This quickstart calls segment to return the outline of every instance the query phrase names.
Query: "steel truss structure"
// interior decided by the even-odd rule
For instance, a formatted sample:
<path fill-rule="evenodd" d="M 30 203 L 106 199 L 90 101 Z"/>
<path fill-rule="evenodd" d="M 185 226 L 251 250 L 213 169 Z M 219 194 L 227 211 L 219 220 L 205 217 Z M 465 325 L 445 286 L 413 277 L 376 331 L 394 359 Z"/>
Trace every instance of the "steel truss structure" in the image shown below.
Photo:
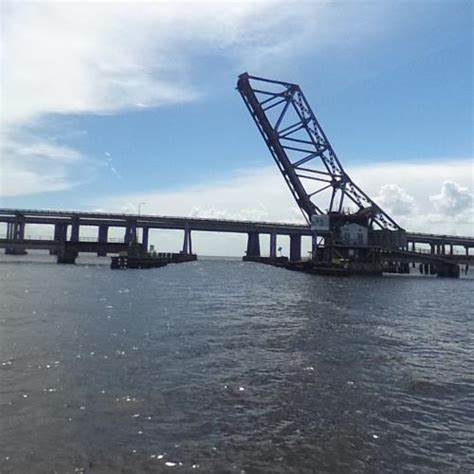
<path fill-rule="evenodd" d="M 358 186 L 354 183 L 344 169 L 299 86 L 295 84 L 251 76 L 246 73 L 239 76 L 237 88 L 263 137 L 275 161 L 308 223 L 313 215 L 319 215 L 335 213 L 343 214 L 347 212 L 345 206 L 355 207 L 353 214 L 366 218 L 370 229 L 401 230 L 400 226 L 385 212 Z"/>

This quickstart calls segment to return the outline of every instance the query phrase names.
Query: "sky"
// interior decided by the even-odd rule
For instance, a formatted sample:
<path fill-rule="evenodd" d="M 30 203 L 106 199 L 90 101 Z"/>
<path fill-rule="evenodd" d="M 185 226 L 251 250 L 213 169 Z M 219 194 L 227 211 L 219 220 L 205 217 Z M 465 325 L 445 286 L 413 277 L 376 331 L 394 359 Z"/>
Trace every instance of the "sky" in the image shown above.
<path fill-rule="evenodd" d="M 302 223 L 303 219 L 235 87 L 238 74 L 246 71 L 254 75 L 299 83 L 342 163 L 352 179 L 407 230 L 474 236 L 473 103 L 473 3 L 461 0 L 365 1 L 325 1 L 303 2 L 280 1 L 238 2 L 40 2 L 1 2 L 1 118 L 0 207 L 117 211 L 150 214 L 231 218 Z M 203 252 L 240 250 L 229 240 L 200 236 Z M 177 244 L 177 237 L 165 242 Z"/>

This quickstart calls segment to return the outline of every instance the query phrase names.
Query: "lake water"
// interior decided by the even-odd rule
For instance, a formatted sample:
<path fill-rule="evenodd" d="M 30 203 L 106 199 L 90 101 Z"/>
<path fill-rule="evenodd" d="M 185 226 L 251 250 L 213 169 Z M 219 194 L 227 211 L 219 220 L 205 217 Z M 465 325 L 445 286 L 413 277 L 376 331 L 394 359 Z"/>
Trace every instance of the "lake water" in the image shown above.
<path fill-rule="evenodd" d="M 375 278 L 337 278 L 302 274 L 253 263 L 206 260 L 148 270 L 111 271 L 102 259 L 91 259 L 89 264 L 57 266 L 46 257 L 35 262 L 28 256 L 0 262 L 0 469 L 1 473 L 86 472 L 109 473 L 162 472 L 269 473 L 310 472 L 473 472 L 474 464 L 474 280 L 402 276 Z"/>

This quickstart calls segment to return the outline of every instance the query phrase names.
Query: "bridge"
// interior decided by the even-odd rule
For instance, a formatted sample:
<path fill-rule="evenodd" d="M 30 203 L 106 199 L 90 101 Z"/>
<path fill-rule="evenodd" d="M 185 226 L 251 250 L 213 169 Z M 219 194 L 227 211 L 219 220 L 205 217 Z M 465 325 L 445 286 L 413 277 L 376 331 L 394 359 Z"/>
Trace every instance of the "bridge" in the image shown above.
<path fill-rule="evenodd" d="M 64 262 L 66 255 L 76 255 L 81 252 L 91 252 L 103 256 L 126 250 L 131 242 L 139 241 L 145 248 L 149 247 L 149 229 L 183 230 L 183 240 L 182 253 L 189 254 L 193 253 L 192 242 L 192 233 L 200 231 L 226 233 L 238 233 L 247 235 L 247 246 L 246 255 L 252 257 L 261 257 L 260 235 L 270 235 L 269 257 L 277 257 L 277 236 L 290 236 L 290 261 L 301 261 L 301 241 L 304 236 L 312 237 L 312 231 L 308 225 L 283 223 L 185 217 L 73 211 L 22 209 L 0 209 L 0 223 L 6 224 L 6 234 L 0 238 L 0 248 L 5 248 L 7 253 L 22 254 L 28 249 L 37 249 L 48 250 L 56 254 L 59 262 Z M 474 255 L 470 253 L 470 249 L 474 249 L 474 237 L 417 233 L 406 233 L 405 260 L 407 252 L 420 254 L 416 257 L 408 255 L 410 261 L 425 261 L 429 255 L 453 259 L 460 264 L 468 264 L 474 262 Z M 39 225 L 52 227 L 52 238 L 38 238 L 38 233 L 34 227 Z M 96 228 L 96 237 L 81 237 L 81 230 L 84 226 Z M 112 228 L 121 228 L 124 238 L 115 238 L 108 236 Z M 31 236 L 26 233 L 27 225 Z"/>
<path fill-rule="evenodd" d="M 410 263 L 428 266 L 431 273 L 448 276 L 459 276 L 459 264 L 470 264 L 474 257 L 470 252 L 474 245 L 474 237 L 428 234 L 407 232 L 354 182 L 345 170 L 320 125 L 300 87 L 296 84 L 257 77 L 244 73 L 238 77 L 237 88 L 269 151 L 306 221 L 307 225 L 183 217 L 26 209 L 0 209 L 0 223 L 6 224 L 6 234 L 0 241 L 0 245 L 9 254 L 23 254 L 28 249 L 47 249 L 56 254 L 59 263 L 73 263 L 79 252 L 95 252 L 100 256 L 125 250 L 133 243 L 139 243 L 145 249 L 149 248 L 149 229 L 177 229 L 183 231 L 182 254 L 192 254 L 192 231 L 247 233 L 246 259 L 261 261 L 260 234 L 270 235 L 269 261 L 277 261 L 277 237 L 282 234 L 290 237 L 289 263 L 302 262 L 301 248 L 302 236 L 311 237 L 311 251 L 310 270 L 340 270 L 341 261 L 352 273 L 381 273 L 383 266 L 405 268 Z M 25 237 L 25 227 L 35 225 L 49 225 L 54 227 L 53 238 L 48 240 Z M 79 236 L 81 226 L 93 226 L 97 228 L 97 238 L 85 240 Z M 123 241 L 109 239 L 109 228 L 123 227 Z"/>

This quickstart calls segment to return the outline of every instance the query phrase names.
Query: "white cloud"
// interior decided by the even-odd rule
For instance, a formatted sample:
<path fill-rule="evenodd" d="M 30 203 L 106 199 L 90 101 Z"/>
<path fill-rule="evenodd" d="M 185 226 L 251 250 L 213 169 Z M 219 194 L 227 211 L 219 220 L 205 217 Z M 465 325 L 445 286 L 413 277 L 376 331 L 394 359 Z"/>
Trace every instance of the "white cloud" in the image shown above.
<path fill-rule="evenodd" d="M 253 172 L 236 171 L 230 178 L 218 182 L 206 183 L 182 190 L 172 191 L 159 191 L 148 193 L 137 193 L 119 197 L 113 196 L 93 205 L 105 209 L 112 209 L 136 214 L 138 203 L 145 202 L 142 208 L 142 213 L 156 213 L 164 215 L 173 215 L 245 220 L 278 221 L 299 221 L 304 222 L 303 218 L 275 167 L 256 168 Z"/>
<path fill-rule="evenodd" d="M 399 216 L 407 215 L 411 214 L 415 211 L 416 205 L 414 198 L 410 195 L 402 188 L 395 184 L 385 184 L 380 189 L 379 193 L 374 198 L 378 205 L 391 214 Z"/>
<path fill-rule="evenodd" d="M 237 172 L 232 178 L 219 182 L 209 183 L 179 191 L 159 191 L 148 193 L 138 193 L 125 196 L 112 196 L 98 203 L 91 203 L 92 206 L 111 211 L 121 211 L 136 213 L 138 203 L 143 202 L 142 214 L 151 214 L 221 218 L 230 219 L 304 223 L 303 218 L 275 165 L 248 172 Z M 443 214 L 436 209 L 430 199 L 431 195 L 439 191 L 445 177 L 449 177 L 461 189 L 474 189 L 470 173 L 472 168 L 471 160 L 459 160 L 454 163 L 444 161 L 421 164 L 413 163 L 393 163 L 357 167 L 347 170 L 352 178 L 383 208 L 405 228 L 410 231 L 442 233 L 464 235 L 474 235 L 474 224 L 472 202 L 464 217 Z M 211 244 L 203 238 L 199 243 L 199 252 L 206 254 L 222 254 L 222 249 L 227 248 L 227 254 L 242 255 L 242 245 L 225 235 L 220 237 L 215 237 Z M 172 241 L 168 239 L 163 242 L 160 236 L 157 241 L 164 245 L 172 245 Z M 322 208 L 328 207 L 324 203 L 320 203 Z"/>
<path fill-rule="evenodd" d="M 273 1 L 167 2 L 95 2 L 91 1 L 21 2 L 10 1 L 2 2 L 2 63 L 1 94 L 3 135 L 8 139 L 9 151 L 15 154 L 14 175 L 7 177 L 8 181 L 17 181 L 17 193 L 26 194 L 41 191 L 40 183 L 50 183 L 50 177 L 41 166 L 32 166 L 31 156 L 23 160 L 21 149 L 30 147 L 32 143 L 47 143 L 48 139 L 42 134 L 24 141 L 18 139 L 18 131 L 41 123 L 44 118 L 52 114 L 111 114 L 127 109 L 139 109 L 196 100 L 212 88 L 214 77 L 198 83 L 196 74 L 202 58 L 220 58 L 226 69 L 237 73 L 249 68 L 256 73 L 281 73 L 290 60 L 293 66 L 297 56 L 334 43 L 355 43 L 377 29 L 385 7 L 367 8 L 361 13 L 355 6 L 345 5 L 343 10 L 333 2 L 290 3 L 277 0 Z M 47 191 L 67 188 L 69 172 L 56 171 L 62 176 L 61 185 L 42 188 Z M 10 173 L 12 165 L 4 162 L 6 153 L 2 150 L 2 175 Z M 30 186 L 35 177 L 39 186 Z M 15 143 L 20 150 L 12 150 Z"/>
<path fill-rule="evenodd" d="M 413 231 L 443 233 L 462 235 L 474 235 L 474 210 L 472 206 L 464 213 L 457 215 L 447 215 L 438 211 L 429 197 L 438 194 L 444 181 L 452 181 L 462 188 L 466 188 L 472 195 L 474 188 L 472 158 L 469 159 L 448 159 L 419 163 L 389 163 L 378 165 L 361 167 L 350 170 L 351 177 L 371 196 L 376 197 L 379 193 L 380 188 L 385 184 L 394 183 L 404 190 L 414 199 L 416 207 L 413 213 L 409 214 L 397 213 L 394 209 L 393 217 L 405 228 Z"/>
<path fill-rule="evenodd" d="M 473 196 L 466 187 L 463 187 L 452 181 L 445 181 L 442 185 L 440 193 L 435 195 L 430 196 L 430 200 L 437 211 L 444 215 L 452 216 L 456 216 L 464 212 L 470 210 L 472 213 L 473 207 Z"/>
<path fill-rule="evenodd" d="M 167 215 L 281 222 L 305 223 L 276 166 L 268 166 L 248 172 L 235 172 L 232 177 L 216 182 L 203 183 L 194 187 L 176 191 L 157 190 L 153 192 L 111 196 L 105 199 L 90 201 L 90 208 L 102 212 L 112 211 L 136 213 L 141 202 L 141 214 Z M 409 231 L 430 232 L 443 234 L 474 235 L 474 213 L 472 199 L 469 207 L 457 215 L 441 212 L 429 197 L 439 194 L 447 177 L 454 184 L 454 188 L 472 194 L 474 187 L 471 177 L 471 160 L 459 160 L 454 163 L 443 161 L 422 164 L 394 163 L 356 167 L 347 170 L 352 177 L 380 206 L 390 201 L 394 206 L 393 211 L 386 209 L 397 222 Z M 246 236 L 193 232 L 194 249 L 201 255 L 244 255 Z M 178 251 L 182 243 L 182 232 L 155 230 L 150 234 L 150 241 L 161 251 Z M 288 239 L 282 236 L 277 243 L 283 247 L 283 254 L 288 254 Z M 262 236 L 262 252 L 268 252 L 268 237 Z M 121 237 L 123 230 L 113 229 L 110 236 Z M 306 240 L 303 246 L 303 252 L 309 251 L 310 241 Z M 380 198 L 384 196 L 391 200 L 383 203 Z M 414 206 L 414 212 L 406 212 Z"/>
<path fill-rule="evenodd" d="M 89 161 L 74 149 L 56 144 L 52 141 L 43 141 L 30 137 L 22 138 L 18 140 L 4 136 L 2 146 L 2 153 L 0 179 L 0 196 L 10 197 L 22 195 L 26 193 L 31 194 L 65 190 L 89 180 L 93 174 L 97 164 Z"/>
<path fill-rule="evenodd" d="M 301 23 L 299 31 L 284 26 L 296 18 L 304 20 L 301 9 L 293 9 L 280 2 L 222 2 L 218 3 L 126 2 L 6 2 L 4 8 L 3 32 L 4 46 L 2 84 L 3 120 L 8 124 L 25 123 L 48 113 L 109 113 L 128 108 L 139 108 L 193 100 L 200 95 L 190 73 L 194 62 L 204 53 L 227 56 L 238 58 L 248 54 L 256 59 L 271 58 L 289 48 L 289 42 L 304 33 L 307 22 Z M 270 45 L 277 50 L 271 54 L 268 49 Z"/>

